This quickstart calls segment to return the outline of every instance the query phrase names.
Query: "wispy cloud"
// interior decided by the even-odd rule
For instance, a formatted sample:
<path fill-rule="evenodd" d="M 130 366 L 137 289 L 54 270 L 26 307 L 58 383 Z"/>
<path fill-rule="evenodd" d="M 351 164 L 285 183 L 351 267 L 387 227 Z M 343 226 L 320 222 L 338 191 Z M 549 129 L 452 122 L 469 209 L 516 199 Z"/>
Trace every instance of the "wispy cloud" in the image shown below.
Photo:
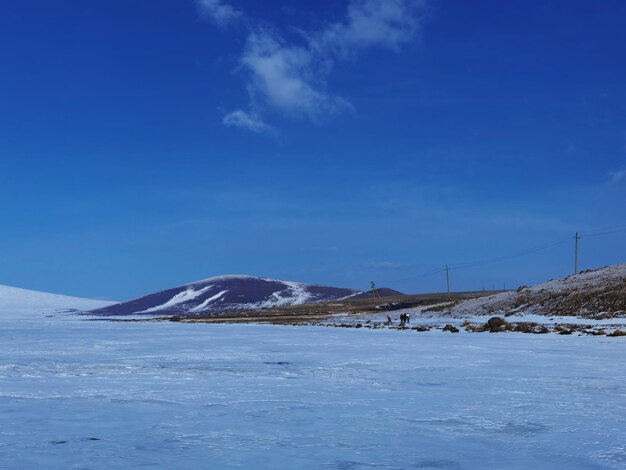
<path fill-rule="evenodd" d="M 406 267 L 406 264 L 387 261 L 370 261 L 366 262 L 362 262 L 362 266 L 366 268 L 381 270 L 379 269 L 389 270 L 398 269 Z"/>
<path fill-rule="evenodd" d="M 274 129 L 265 123 L 262 119 L 257 116 L 248 113 L 242 110 L 237 110 L 225 116 L 223 121 L 226 126 L 229 126 L 241 128 L 258 133 L 265 133 L 270 132 Z"/>
<path fill-rule="evenodd" d="M 424 0 L 352 0 L 348 7 L 347 17 L 344 21 L 332 24 L 311 40 L 312 44 L 316 49 L 331 50 L 340 55 L 347 56 L 369 47 L 382 47 L 397 49 L 403 44 L 412 41 L 419 30 L 426 4 Z"/>
<path fill-rule="evenodd" d="M 204 15 L 212 20 L 218 26 L 223 27 L 228 25 L 242 16 L 242 12 L 236 9 L 229 4 L 224 2 L 223 0 L 197 0 L 199 10 Z"/>
<path fill-rule="evenodd" d="M 249 71 L 249 80 L 247 87 L 253 107 L 268 108 L 290 117 L 298 117 L 305 116 L 316 122 L 326 116 L 331 115 L 350 107 L 346 100 L 331 95 L 324 91 L 325 85 L 324 74 L 320 69 L 319 58 L 315 56 L 309 48 L 287 44 L 282 38 L 266 30 L 260 30 L 249 34 L 246 48 L 240 62 Z"/>
<path fill-rule="evenodd" d="M 261 116 L 272 113 L 291 118 L 306 118 L 314 122 L 320 122 L 337 114 L 354 108 L 348 100 L 327 90 L 327 81 L 336 62 L 355 58 L 360 52 L 373 47 L 397 50 L 404 44 L 413 40 L 419 31 L 426 6 L 426 0 L 350 0 L 343 20 L 328 23 L 325 27 L 312 31 L 299 30 L 301 34 L 295 39 L 288 41 L 279 32 L 248 19 L 248 35 L 245 48 L 240 59 L 240 69 L 246 72 L 246 87 L 249 97 L 249 111 L 236 111 L 224 117 L 224 123 L 259 132 L 260 127 L 250 122 L 263 122 Z M 205 12 L 220 26 L 243 14 L 221 0 L 198 0 Z"/>
<path fill-rule="evenodd" d="M 613 171 L 608 173 L 608 182 L 611 184 L 619 184 L 626 183 L 626 168 L 624 168 L 617 171 Z"/>

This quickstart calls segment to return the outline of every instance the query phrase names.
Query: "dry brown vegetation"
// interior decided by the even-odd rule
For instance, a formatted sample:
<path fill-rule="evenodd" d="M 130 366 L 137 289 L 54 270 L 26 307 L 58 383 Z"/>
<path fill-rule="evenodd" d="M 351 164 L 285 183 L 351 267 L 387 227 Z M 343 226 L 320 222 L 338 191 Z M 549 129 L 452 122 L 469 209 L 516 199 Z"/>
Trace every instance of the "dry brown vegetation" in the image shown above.
<path fill-rule="evenodd" d="M 323 320 L 335 314 L 378 313 L 408 308 L 415 308 L 448 302 L 447 293 L 434 293 L 432 294 L 404 295 L 383 298 L 349 299 L 324 303 L 305 304 L 301 305 L 235 312 L 231 312 L 216 316 L 174 317 L 169 320 L 194 323 L 243 323 L 247 322 L 283 324 L 300 324 Z M 451 301 L 456 302 L 493 294 L 494 292 L 465 292 L 452 294 Z"/>
<path fill-rule="evenodd" d="M 487 298 L 461 303 L 442 309 L 453 315 L 501 315 L 508 316 L 520 312 L 526 312 L 549 316 L 576 316 L 597 319 L 604 319 L 626 317 L 626 265 L 617 265 L 594 270 L 585 271 L 577 275 L 531 287 L 523 287 L 514 292 L 509 292 Z"/>

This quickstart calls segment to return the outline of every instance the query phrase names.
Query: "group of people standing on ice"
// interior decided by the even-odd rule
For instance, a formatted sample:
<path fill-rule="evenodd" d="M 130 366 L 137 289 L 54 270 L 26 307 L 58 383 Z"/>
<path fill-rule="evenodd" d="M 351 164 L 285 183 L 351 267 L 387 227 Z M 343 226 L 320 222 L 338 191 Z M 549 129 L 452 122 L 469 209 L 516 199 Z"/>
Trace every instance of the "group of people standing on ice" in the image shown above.
<path fill-rule="evenodd" d="M 404 325 L 410 323 L 410 313 L 401 313 L 400 316 L 400 325 Z M 387 324 L 390 325 L 393 323 L 391 316 L 387 313 Z"/>

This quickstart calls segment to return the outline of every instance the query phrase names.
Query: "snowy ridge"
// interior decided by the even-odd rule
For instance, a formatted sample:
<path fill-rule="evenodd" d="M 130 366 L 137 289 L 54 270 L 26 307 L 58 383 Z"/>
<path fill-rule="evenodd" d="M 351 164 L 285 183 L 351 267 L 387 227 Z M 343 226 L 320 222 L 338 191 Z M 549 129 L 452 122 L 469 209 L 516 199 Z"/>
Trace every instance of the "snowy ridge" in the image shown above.
<path fill-rule="evenodd" d="M 590 317 L 600 315 L 611 316 L 626 316 L 626 264 L 601 268 L 584 272 L 530 287 L 523 287 L 514 292 L 506 292 L 487 297 L 469 300 L 463 302 L 449 309 L 448 313 L 457 316 L 501 314 L 509 315 L 521 313 L 528 313 L 542 315 L 557 315 Z"/>
<path fill-rule="evenodd" d="M 266 278 L 257 278 L 253 276 L 240 274 L 232 274 L 228 275 L 223 275 L 215 276 L 196 281 L 189 284 L 185 284 L 178 287 L 185 287 L 188 285 L 206 284 L 206 283 L 232 280 L 255 279 L 264 279 Z M 266 279 L 270 281 L 274 279 Z"/>
<path fill-rule="evenodd" d="M 49 313 L 64 310 L 72 310 L 85 311 L 108 306 L 116 302 L 81 298 L 50 293 L 36 291 L 8 286 L 0 285 L 0 318 L 34 316 L 39 316 L 43 313 Z"/>

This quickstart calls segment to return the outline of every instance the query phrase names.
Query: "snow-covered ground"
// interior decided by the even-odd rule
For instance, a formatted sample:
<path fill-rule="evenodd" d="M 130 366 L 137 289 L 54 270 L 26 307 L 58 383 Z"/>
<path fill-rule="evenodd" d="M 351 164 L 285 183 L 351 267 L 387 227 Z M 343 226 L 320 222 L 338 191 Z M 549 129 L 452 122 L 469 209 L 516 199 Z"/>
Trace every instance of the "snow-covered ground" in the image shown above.
<path fill-rule="evenodd" d="M 626 341 L 622 338 L 511 334 L 467 334 L 336 328 L 165 323 L 119 323 L 87 320 L 69 315 L 4 316 L 0 326 L 0 469 L 19 469 L 240 468 L 403 469 L 622 469 L 626 467 L 626 362 Z"/>
<path fill-rule="evenodd" d="M 475 325 L 482 325 L 492 316 L 468 311 L 464 315 L 454 316 L 439 312 L 424 312 L 422 308 L 412 308 L 388 312 L 353 314 L 340 314 L 332 315 L 327 319 L 311 322 L 312 325 L 323 326 L 334 326 L 345 325 L 354 326 L 358 324 L 365 326 L 373 325 L 387 327 L 387 315 L 391 316 L 392 322 L 390 326 L 398 326 L 400 322 L 400 314 L 405 313 L 410 314 L 410 322 L 405 326 L 423 326 L 431 328 L 441 328 L 448 324 L 461 328 L 468 322 Z M 613 331 L 617 329 L 626 329 L 626 317 L 612 318 L 600 318 L 596 319 L 571 316 L 550 316 L 534 314 L 527 312 L 519 312 L 504 318 L 510 323 L 530 322 L 548 326 L 563 325 L 576 325 L 588 327 L 595 330 L 602 329 L 609 331 Z"/>
<path fill-rule="evenodd" d="M 0 285 L 0 322 L 12 318 L 19 318 L 31 317 L 40 318 L 45 315 L 53 315 L 62 311 L 75 310 L 88 310 L 105 307 L 114 304 L 115 302 L 74 297 L 30 290 L 7 286 Z"/>
<path fill-rule="evenodd" d="M 464 317 L 475 315 L 502 315 L 516 313 L 524 314 L 529 313 L 544 315 L 562 314 L 566 316 L 595 317 L 601 314 L 607 317 L 626 317 L 626 264 L 622 264 L 586 271 L 560 279 L 550 281 L 530 287 L 524 287 L 517 290 L 469 300 L 454 305 L 448 312 L 451 316 Z"/>

